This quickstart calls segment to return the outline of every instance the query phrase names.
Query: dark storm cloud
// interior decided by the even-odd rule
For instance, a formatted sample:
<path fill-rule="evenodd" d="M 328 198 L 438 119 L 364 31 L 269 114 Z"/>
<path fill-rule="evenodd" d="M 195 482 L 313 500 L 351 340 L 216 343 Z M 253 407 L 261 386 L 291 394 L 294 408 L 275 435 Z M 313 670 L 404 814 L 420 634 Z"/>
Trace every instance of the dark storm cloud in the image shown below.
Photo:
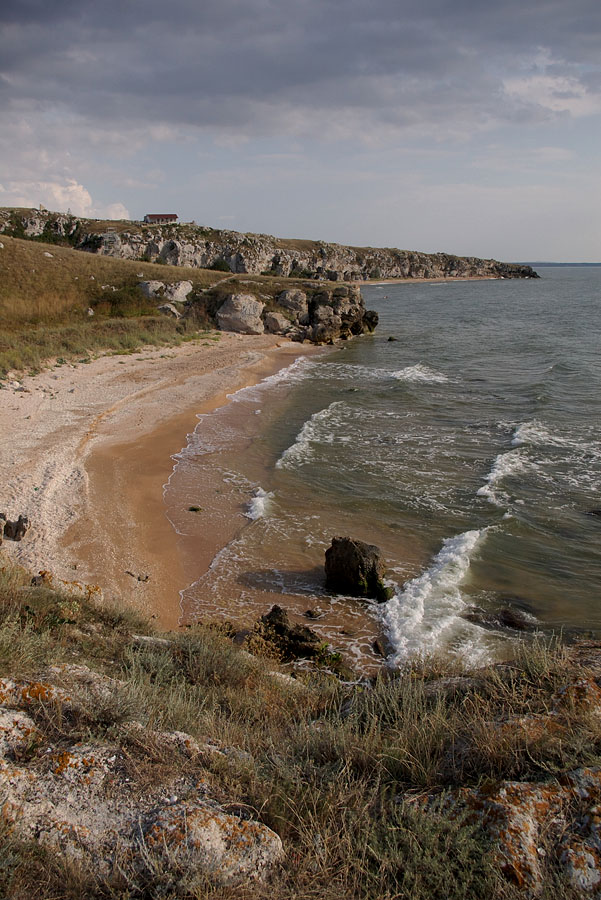
<path fill-rule="evenodd" d="M 480 0 L 293 0 L 117 0 L 98 2 L 63 0 L 4 0 L 0 36 L 0 105 L 42 104 L 102 121 L 217 126 L 245 131 L 302 131 L 347 114 L 395 127 L 459 118 L 477 123 L 491 119 L 519 121 L 525 117 L 524 99 L 513 101 L 502 93 L 502 77 L 527 77 L 538 48 L 545 48 L 547 75 L 576 77 L 590 89 L 599 83 L 601 16 L 598 0 L 484 3 Z"/>

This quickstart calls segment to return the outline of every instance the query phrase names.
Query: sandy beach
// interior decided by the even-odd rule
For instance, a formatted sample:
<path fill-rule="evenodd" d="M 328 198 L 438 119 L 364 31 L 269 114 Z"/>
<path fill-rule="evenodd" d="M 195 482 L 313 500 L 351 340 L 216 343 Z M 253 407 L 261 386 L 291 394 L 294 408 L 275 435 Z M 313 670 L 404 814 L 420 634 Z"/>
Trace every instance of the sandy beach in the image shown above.
<path fill-rule="evenodd" d="M 209 339 L 172 348 L 144 349 L 131 355 L 103 356 L 85 364 L 55 366 L 38 375 L 9 382 L 0 393 L 0 477 L 3 488 L 0 509 L 10 518 L 27 514 L 32 526 L 22 543 L 5 542 L 4 549 L 30 571 L 49 570 L 60 579 L 99 584 L 106 599 L 125 600 L 157 618 L 164 629 L 179 625 L 179 593 L 186 585 L 174 530 L 164 514 L 163 487 L 173 468 L 172 458 L 186 443 L 186 435 L 195 428 L 197 415 L 227 403 L 227 394 L 259 381 L 289 364 L 298 356 L 319 351 L 314 347 L 291 343 L 274 336 L 247 336 L 225 333 L 217 340 Z M 210 529 L 203 539 L 200 567 L 209 565 L 224 536 Z"/>

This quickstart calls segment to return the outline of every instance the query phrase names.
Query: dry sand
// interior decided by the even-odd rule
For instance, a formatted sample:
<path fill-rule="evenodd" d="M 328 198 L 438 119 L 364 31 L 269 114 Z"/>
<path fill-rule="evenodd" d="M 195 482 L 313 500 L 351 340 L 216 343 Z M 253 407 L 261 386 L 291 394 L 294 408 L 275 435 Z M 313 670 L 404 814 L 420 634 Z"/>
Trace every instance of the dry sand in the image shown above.
<path fill-rule="evenodd" d="M 33 526 L 22 542 L 3 544 L 12 557 L 32 572 L 47 568 L 60 578 L 99 584 L 106 598 L 125 599 L 158 618 L 163 628 L 173 628 L 179 621 L 179 591 L 186 586 L 173 528 L 165 516 L 162 493 L 173 466 L 172 456 L 186 444 L 186 435 L 195 428 L 197 415 L 227 402 L 227 393 L 256 382 L 292 362 L 298 355 L 316 352 L 316 348 L 291 343 L 273 336 L 245 336 L 227 333 L 218 342 L 211 339 L 170 349 L 147 349 L 128 356 L 103 356 L 87 364 L 58 366 L 0 391 L 0 510 L 10 518 L 27 514 Z M 203 554 L 209 562 L 220 546 L 220 535 L 207 534 Z"/>

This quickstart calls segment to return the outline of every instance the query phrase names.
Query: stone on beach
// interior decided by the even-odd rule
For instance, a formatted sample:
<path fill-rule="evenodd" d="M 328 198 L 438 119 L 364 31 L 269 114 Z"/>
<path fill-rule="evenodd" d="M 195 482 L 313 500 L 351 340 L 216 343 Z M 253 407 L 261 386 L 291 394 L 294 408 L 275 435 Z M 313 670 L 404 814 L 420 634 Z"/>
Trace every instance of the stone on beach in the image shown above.
<path fill-rule="evenodd" d="M 20 542 L 30 527 L 30 522 L 27 516 L 20 515 L 16 521 L 12 521 L 7 519 L 5 514 L 0 513 L 0 545 L 3 537 L 9 540 Z"/>
<path fill-rule="evenodd" d="M 301 658 L 313 658 L 322 642 L 321 638 L 311 629 L 306 626 L 291 623 L 286 611 L 278 605 L 274 605 L 269 612 L 263 615 L 255 627 L 255 632 L 268 642 L 276 647 L 283 661 L 289 661 Z"/>

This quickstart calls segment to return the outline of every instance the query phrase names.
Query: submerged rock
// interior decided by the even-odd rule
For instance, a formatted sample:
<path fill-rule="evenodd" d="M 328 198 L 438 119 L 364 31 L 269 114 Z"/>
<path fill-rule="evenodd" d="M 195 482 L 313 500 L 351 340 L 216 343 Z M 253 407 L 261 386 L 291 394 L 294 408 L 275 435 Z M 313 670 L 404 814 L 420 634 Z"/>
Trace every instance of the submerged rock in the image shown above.
<path fill-rule="evenodd" d="M 335 537 L 325 555 L 326 588 L 339 593 L 371 598 L 384 602 L 392 597 L 392 589 L 385 586 L 384 581 L 385 568 L 378 547 L 347 537 Z"/>
<path fill-rule="evenodd" d="M 464 615 L 467 620 L 482 627 L 491 629 L 504 628 L 521 631 L 533 630 L 536 626 L 537 621 L 535 616 L 513 605 L 507 605 L 495 611 L 489 611 L 477 606 L 470 607 Z"/>

